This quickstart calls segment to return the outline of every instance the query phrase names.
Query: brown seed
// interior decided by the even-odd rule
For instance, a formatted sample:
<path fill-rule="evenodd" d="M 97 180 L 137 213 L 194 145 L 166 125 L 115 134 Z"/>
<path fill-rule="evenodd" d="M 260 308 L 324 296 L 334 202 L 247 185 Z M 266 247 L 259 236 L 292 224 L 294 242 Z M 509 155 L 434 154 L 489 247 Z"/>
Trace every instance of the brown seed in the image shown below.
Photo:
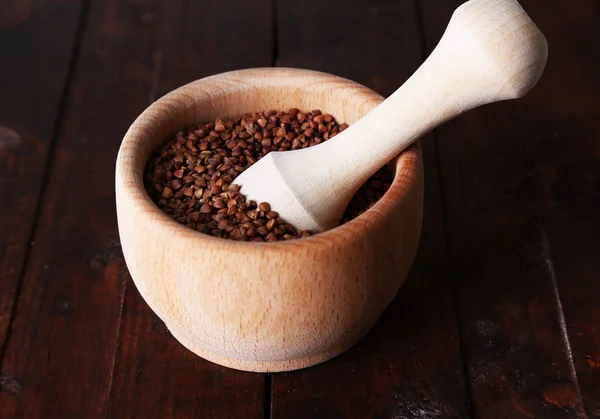
<path fill-rule="evenodd" d="M 220 209 L 225 208 L 226 206 L 223 200 L 219 198 L 213 201 L 213 207 Z"/>
<path fill-rule="evenodd" d="M 270 219 L 266 224 L 266 226 L 268 230 L 272 230 L 275 226 L 276 220 L 274 219 Z"/>
<path fill-rule="evenodd" d="M 166 187 L 164 187 L 161 195 L 162 197 L 167 199 L 173 197 L 173 192 L 170 188 Z"/>
<path fill-rule="evenodd" d="M 285 137 L 287 133 L 286 129 L 283 126 L 277 130 L 275 134 L 278 137 Z"/>
<path fill-rule="evenodd" d="M 256 232 L 263 236 L 267 235 L 269 232 L 266 226 L 265 227 L 264 225 L 257 228 L 256 227 Z"/>
<path fill-rule="evenodd" d="M 265 212 L 266 212 L 270 211 L 270 207 L 269 203 L 265 202 L 263 202 L 259 204 L 259 210 Z"/>
<path fill-rule="evenodd" d="M 187 223 L 195 223 L 199 220 L 200 214 L 197 212 L 193 212 L 187 215 Z"/>
<path fill-rule="evenodd" d="M 266 239 L 269 243 L 270 242 L 278 241 L 278 238 L 276 234 L 275 233 L 271 233 L 267 235 Z"/>
<path fill-rule="evenodd" d="M 231 222 L 225 218 L 218 221 L 217 228 L 224 230 L 231 226 Z"/>
<path fill-rule="evenodd" d="M 264 226 L 266 224 L 266 220 L 262 219 L 257 219 L 253 221 L 253 224 L 257 227 Z"/>
<path fill-rule="evenodd" d="M 200 209 L 200 212 L 204 214 L 211 213 L 212 211 L 212 207 L 208 204 L 206 203 L 205 205 L 204 203 Z"/>
<path fill-rule="evenodd" d="M 221 133 L 225 131 L 226 129 L 226 128 L 223 122 L 219 119 L 217 119 L 215 123 L 215 127 L 214 129 L 217 133 Z"/>
<path fill-rule="evenodd" d="M 271 220 L 276 219 L 280 216 L 279 215 L 277 212 L 273 211 L 269 211 L 266 215 L 266 218 Z"/>
<path fill-rule="evenodd" d="M 181 186 L 181 181 L 180 181 L 176 179 L 171 182 L 171 185 L 174 190 L 178 190 Z"/>
<path fill-rule="evenodd" d="M 194 145 L 192 139 L 189 139 L 186 143 L 185 145 L 188 150 L 193 151 L 197 151 L 197 149 Z"/>
<path fill-rule="evenodd" d="M 220 213 L 220 210 L 217 214 L 213 214 L 212 216 L 213 220 L 217 222 L 217 223 L 222 220 L 226 218 L 227 216 L 227 214 Z"/>

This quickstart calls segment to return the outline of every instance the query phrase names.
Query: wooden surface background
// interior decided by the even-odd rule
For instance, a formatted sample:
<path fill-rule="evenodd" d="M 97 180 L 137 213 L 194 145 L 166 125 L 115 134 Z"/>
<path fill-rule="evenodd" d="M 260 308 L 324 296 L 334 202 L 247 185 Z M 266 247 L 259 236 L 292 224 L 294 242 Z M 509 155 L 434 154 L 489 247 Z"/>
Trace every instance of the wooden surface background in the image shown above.
<path fill-rule="evenodd" d="M 387 96 L 406 80 L 435 46 L 459 0 L 331 0 L 311 3 L 294 0 L 10 0 L 0 2 L 0 418 L 145 418 L 162 417 L 261 418 L 600 418 L 600 280 L 596 262 L 600 249 L 600 84 L 598 73 L 600 66 L 600 3 L 596 0 L 522 0 L 524 7 L 548 38 L 550 54 L 547 70 L 535 90 L 523 100 L 486 106 L 449 123 L 423 139 L 427 186 L 422 244 L 410 277 L 372 332 L 350 351 L 318 367 L 282 374 L 253 374 L 223 368 L 196 357 L 178 344 L 141 298 L 127 273 L 119 246 L 114 205 L 114 162 L 121 138 L 132 120 L 156 98 L 188 81 L 223 71 L 258 66 L 288 66 L 320 70 L 353 79 Z"/>

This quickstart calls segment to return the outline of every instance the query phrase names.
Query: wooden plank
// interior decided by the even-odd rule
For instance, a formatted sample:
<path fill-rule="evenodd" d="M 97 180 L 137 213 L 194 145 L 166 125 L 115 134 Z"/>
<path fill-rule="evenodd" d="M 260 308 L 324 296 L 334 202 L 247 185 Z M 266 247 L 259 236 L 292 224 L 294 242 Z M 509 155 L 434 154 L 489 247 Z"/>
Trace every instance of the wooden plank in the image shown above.
<path fill-rule="evenodd" d="M 273 376 L 272 418 L 333 417 L 430 417 L 463 418 L 470 416 L 459 344 L 450 273 L 448 267 L 434 150 L 434 140 L 430 135 L 423 143 L 426 166 L 426 194 L 422 240 L 416 262 L 406 283 L 373 330 L 351 350 L 323 364 L 307 369 Z M 332 1 L 309 7 L 305 3 L 286 0 L 278 2 L 279 48 L 279 65 L 307 67 L 340 75 L 358 81 L 384 94 L 390 94 L 419 66 L 421 59 L 417 16 L 413 2 L 381 2 L 371 5 L 360 1 Z"/>
<path fill-rule="evenodd" d="M 546 417 L 585 418 L 563 323 L 558 293 L 550 265 L 551 260 L 535 200 L 533 171 L 537 156 L 528 126 L 545 88 L 543 82 L 526 100 L 492 105 L 469 113 L 438 130 L 440 163 L 443 178 L 451 247 L 458 274 L 458 297 L 463 349 L 467 366 L 474 417 L 489 418 Z M 421 0 L 427 45 L 430 50 L 438 41 L 454 9 L 461 1 Z M 552 7 L 552 14 L 540 5 L 535 12 L 543 9 L 548 16 L 546 23 L 551 24 L 557 10 Z M 542 31 L 547 32 L 545 25 L 541 25 Z"/>
<path fill-rule="evenodd" d="M 127 290 L 123 312 L 122 329 L 117 352 L 113 386 L 108 403 L 107 417 L 179 417 L 250 418 L 263 417 L 265 405 L 265 375 L 241 372 L 215 365 L 194 355 L 176 341 L 152 312 L 132 284 Z M 251 67 L 270 66 L 272 58 L 271 2 L 264 0 L 207 0 L 200 2 L 190 2 L 188 10 L 171 3 L 164 12 L 170 22 L 179 21 L 167 31 L 160 51 L 161 63 L 160 78 L 156 86 L 159 95 L 190 81 L 209 75 L 229 70 Z M 210 20 L 202 24 L 209 16 Z"/>
<path fill-rule="evenodd" d="M 1 417 L 85 417 L 103 415 L 123 417 L 118 410 L 123 406 L 130 407 L 131 413 L 154 407 L 156 411 L 143 417 L 153 417 L 155 412 L 179 412 L 179 402 L 195 402 L 183 409 L 208 409 L 218 416 L 235 410 L 262 413 L 263 376 L 242 377 L 237 373 L 193 360 L 178 346 L 171 351 L 167 337 L 159 333 L 145 335 L 147 323 L 153 318 L 145 307 L 136 312 L 136 305 L 142 304 L 135 293 L 128 295 L 122 349 L 117 356 L 128 365 L 135 365 L 142 380 L 132 383 L 123 363 L 113 372 L 124 293 L 127 276 L 118 243 L 114 203 L 114 163 L 120 141 L 128 126 L 159 92 L 164 73 L 179 83 L 183 79 L 176 79 L 180 57 L 169 55 L 171 49 L 180 51 L 181 34 L 179 29 L 186 16 L 188 1 L 164 2 L 157 0 L 134 2 L 111 0 L 92 2 L 80 53 L 51 170 L 33 247 L 25 274 L 12 331 L 6 347 L 3 366 L 4 375 L 14 381 L 2 380 L 4 388 L 20 388 L 18 394 L 0 393 Z M 207 15 L 196 14 L 196 24 L 217 39 L 223 26 L 215 24 L 219 15 L 225 24 L 224 7 L 218 15 L 209 14 L 217 3 L 205 3 Z M 210 38 L 196 41 L 208 44 L 204 56 L 186 56 L 194 66 L 225 56 L 225 52 L 214 53 Z M 126 403 L 138 394 L 153 394 L 159 400 L 149 407 L 141 405 L 153 400 L 147 397 L 134 401 L 133 408 Z M 225 401 L 219 397 L 233 391 L 246 391 L 249 395 Z M 151 363 L 167 361 L 171 355 L 181 357 L 162 368 L 147 369 Z M 107 403 L 108 394 L 128 392 L 126 397 Z M 156 346 L 145 349 L 147 336 L 158 339 Z M 172 389 L 171 397 L 158 397 L 166 385 Z M 203 394 L 196 389 L 216 385 L 221 386 Z M 195 36 L 192 31 L 182 36 Z"/>
<path fill-rule="evenodd" d="M 593 43 L 600 35 L 598 20 L 600 16 L 600 4 L 595 0 L 578 1 L 576 8 L 561 2 L 552 2 L 551 9 L 534 1 L 524 0 L 523 3 L 543 29 L 548 39 L 551 50 L 548 68 L 536 94 L 527 100 L 528 117 L 525 126 L 527 131 L 529 151 L 535 158 L 532 172 L 536 187 L 536 198 L 541 211 L 565 316 L 572 354 L 585 409 L 590 418 L 600 418 L 600 306 L 597 299 L 600 294 L 600 279 L 596 262 L 600 251 L 600 224 L 597 219 L 600 208 L 600 129 L 596 120 L 600 112 L 600 83 L 597 76 L 597 69 L 600 62 L 600 51 Z M 561 15 L 560 24 L 554 19 Z M 562 96 L 567 100 L 556 100 Z"/>
<path fill-rule="evenodd" d="M 4 2 L 1 7 L 0 20 L 0 124 L 0 227 L 2 234 L 0 240 L 0 363 L 3 346 L 7 335 L 31 234 L 48 156 L 55 130 L 55 125 L 72 54 L 81 7 L 82 0 L 46 0 L 33 3 L 28 1 Z M 55 25 L 58 20 L 62 25 Z"/>
<path fill-rule="evenodd" d="M 265 402 L 265 375 L 233 370 L 205 361 L 181 346 L 143 300 L 132 283 L 127 289 L 123 314 L 122 327 L 114 374 L 114 382 L 107 406 L 107 418 L 193 417 L 212 418 L 263 418 Z"/>

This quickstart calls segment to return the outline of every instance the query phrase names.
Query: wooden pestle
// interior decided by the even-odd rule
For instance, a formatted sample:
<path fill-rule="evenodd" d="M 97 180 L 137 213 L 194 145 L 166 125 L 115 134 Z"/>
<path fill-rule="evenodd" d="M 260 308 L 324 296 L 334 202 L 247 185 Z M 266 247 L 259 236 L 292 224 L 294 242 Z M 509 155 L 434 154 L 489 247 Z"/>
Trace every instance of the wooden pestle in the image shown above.
<path fill-rule="evenodd" d="M 270 153 L 235 179 L 248 199 L 269 202 L 274 210 L 279 212 L 283 219 L 301 229 L 319 232 L 336 226 L 353 195 L 368 178 L 412 143 L 432 129 L 466 111 L 489 103 L 522 97 L 535 85 L 542 73 L 547 59 L 547 44 L 546 39 L 516 0 L 471 0 L 456 9 L 442 38 L 433 52 L 412 77 L 387 99 L 365 116 L 335 137 L 317 146 L 299 150 Z"/>

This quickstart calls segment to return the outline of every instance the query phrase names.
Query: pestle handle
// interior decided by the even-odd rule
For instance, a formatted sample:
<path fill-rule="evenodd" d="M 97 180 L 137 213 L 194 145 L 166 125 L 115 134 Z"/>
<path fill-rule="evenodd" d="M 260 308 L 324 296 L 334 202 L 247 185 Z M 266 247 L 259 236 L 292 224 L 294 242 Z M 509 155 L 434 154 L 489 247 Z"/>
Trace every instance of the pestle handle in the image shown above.
<path fill-rule="evenodd" d="M 469 110 L 488 103 L 518 98 L 524 95 L 535 85 L 542 73 L 547 59 L 547 44 L 545 38 L 516 0 L 470 0 L 456 10 L 443 37 L 432 54 L 407 82 L 375 109 L 347 129 L 344 133 L 319 146 L 319 150 L 331 172 L 339 179 L 341 188 L 356 189 L 381 167 L 419 138 L 437 126 Z"/>

